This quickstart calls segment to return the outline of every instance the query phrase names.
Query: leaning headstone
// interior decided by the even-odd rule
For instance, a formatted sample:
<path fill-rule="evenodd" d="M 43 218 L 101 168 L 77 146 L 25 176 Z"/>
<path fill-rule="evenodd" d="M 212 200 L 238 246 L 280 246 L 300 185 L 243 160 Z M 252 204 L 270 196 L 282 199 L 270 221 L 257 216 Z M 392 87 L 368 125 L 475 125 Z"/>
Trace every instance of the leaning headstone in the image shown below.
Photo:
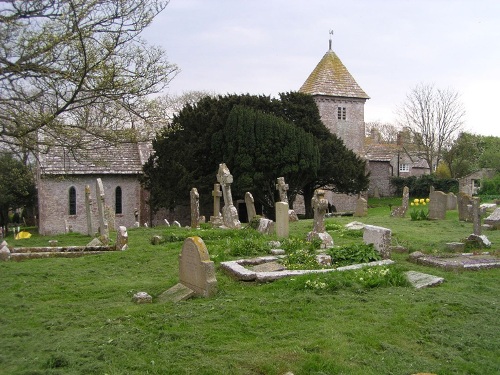
<path fill-rule="evenodd" d="M 500 229 L 500 207 L 498 208 L 496 208 L 489 216 L 484 219 L 484 223 L 491 226 L 495 229 Z"/>
<path fill-rule="evenodd" d="M 172 225 L 175 227 L 181 227 L 181 224 L 177 221 L 175 220 Z"/>
<path fill-rule="evenodd" d="M 96 186 L 97 204 L 98 208 L 99 228 L 99 232 L 103 243 L 107 243 L 109 240 L 109 231 L 108 224 L 105 218 L 105 211 L 104 213 L 105 205 L 105 196 L 102 181 L 99 177 L 96 180 Z"/>
<path fill-rule="evenodd" d="M 214 190 L 212 191 L 212 195 L 214 199 L 213 210 L 213 216 L 210 217 L 210 223 L 211 223 L 213 227 L 221 227 L 223 224 L 223 220 L 222 215 L 220 211 L 220 199 L 222 195 L 222 191 L 220 189 L 220 184 L 216 183 L 215 185 L 214 183 Z"/>
<path fill-rule="evenodd" d="M 225 163 L 221 163 L 218 170 L 217 179 L 220 184 L 222 188 L 223 195 L 224 201 L 224 205 L 222 210 L 222 214 L 224 225 L 229 228 L 236 229 L 241 228 L 241 224 L 238 218 L 238 213 L 236 208 L 233 203 L 231 191 L 231 184 L 233 181 L 233 177 Z"/>
<path fill-rule="evenodd" d="M 245 195 L 245 202 L 247 211 L 248 219 L 249 224 L 256 215 L 256 212 L 253 195 L 249 192 L 246 192 Z"/>
<path fill-rule="evenodd" d="M 404 218 L 408 209 L 409 203 L 409 189 L 406 185 L 403 189 L 402 205 L 396 207 L 392 210 L 391 215 L 393 217 L 397 217 Z"/>
<path fill-rule="evenodd" d="M 391 255 L 391 230 L 387 228 L 377 226 L 369 225 L 365 225 L 363 235 L 363 240 L 365 244 L 373 244 L 374 247 L 379 253 L 383 259 L 390 259 Z"/>
<path fill-rule="evenodd" d="M 472 203 L 472 197 L 469 195 L 465 193 L 461 192 L 459 192 L 457 196 L 457 203 L 459 216 L 459 220 L 461 221 L 472 222 L 472 210 L 468 208 L 471 207 Z"/>
<path fill-rule="evenodd" d="M 442 220 L 446 218 L 447 204 L 447 194 L 441 191 L 434 191 L 429 195 L 430 201 L 428 206 L 429 208 L 429 220 Z"/>
<path fill-rule="evenodd" d="M 196 229 L 200 227 L 199 223 L 200 219 L 199 204 L 199 194 L 196 188 L 193 187 L 190 192 L 191 217 L 191 227 L 192 229 Z"/>
<path fill-rule="evenodd" d="M 307 234 L 307 240 L 311 242 L 315 239 L 321 239 L 321 248 L 329 248 L 333 247 L 334 243 L 332 238 L 329 233 L 326 232 L 325 227 L 324 220 L 326 213 L 328 209 L 328 201 L 325 197 L 325 191 L 321 189 L 316 189 L 312 201 L 312 207 L 314 211 L 314 219 L 313 230 Z"/>
<path fill-rule="evenodd" d="M 447 210 L 456 210 L 457 208 L 457 197 L 454 193 L 450 192 L 447 195 Z"/>
<path fill-rule="evenodd" d="M 127 250 L 128 246 L 128 235 L 127 228 L 124 226 L 119 226 L 117 233 L 115 248 L 116 250 L 120 251 Z"/>
<path fill-rule="evenodd" d="M 356 207 L 353 217 L 363 217 L 367 216 L 368 208 L 367 200 L 362 197 L 357 198 Z"/>
<path fill-rule="evenodd" d="M 169 222 L 167 219 L 164 219 L 165 225 L 168 227 L 170 227 L 170 223 Z"/>
<path fill-rule="evenodd" d="M 289 234 L 289 214 L 288 216 L 289 207 L 287 202 L 275 202 L 276 218 L 276 225 L 275 223 L 276 233 L 277 237 L 288 238 Z"/>
<path fill-rule="evenodd" d="M 275 225 L 274 221 L 271 220 L 266 218 L 259 218 L 257 223 L 257 227 L 255 229 L 259 232 L 263 234 L 271 235 L 274 234 Z M 250 223 L 253 224 L 255 220 Z"/>
<path fill-rule="evenodd" d="M 179 283 L 163 293 L 159 297 L 159 301 L 170 300 L 177 301 L 186 299 L 192 296 L 211 297 L 217 292 L 217 281 L 215 275 L 215 267 L 209 256 L 208 251 L 203 241 L 200 237 L 195 236 L 186 238 L 183 244 L 179 260 Z"/>
<path fill-rule="evenodd" d="M 86 212 L 87 230 L 87 234 L 91 237 L 94 233 L 92 228 L 91 207 L 91 202 L 90 193 L 91 195 L 90 186 L 86 184 L 85 189 L 85 204 Z"/>
<path fill-rule="evenodd" d="M 7 245 L 3 245 L 5 246 L 0 246 L 0 260 L 5 261 L 9 260 L 10 256 L 10 250 Z"/>

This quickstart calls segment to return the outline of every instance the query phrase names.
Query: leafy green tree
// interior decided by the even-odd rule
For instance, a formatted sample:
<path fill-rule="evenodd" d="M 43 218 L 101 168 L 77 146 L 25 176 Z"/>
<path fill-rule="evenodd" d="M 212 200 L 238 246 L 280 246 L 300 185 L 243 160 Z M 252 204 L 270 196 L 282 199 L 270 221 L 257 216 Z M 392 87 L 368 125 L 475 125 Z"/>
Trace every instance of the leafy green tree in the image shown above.
<path fill-rule="evenodd" d="M 0 225 L 5 227 L 8 223 L 8 215 L 9 209 L 14 209 L 24 207 L 33 207 L 35 200 L 36 192 L 33 174 L 30 168 L 26 166 L 20 161 L 14 158 L 9 154 L 0 154 Z"/>
<path fill-rule="evenodd" d="M 315 187 L 326 187 L 335 191 L 349 193 L 365 190 L 368 182 L 365 172 L 365 163 L 343 145 L 342 141 L 330 133 L 321 121 L 316 105 L 309 95 L 297 93 L 281 94 L 279 99 L 266 96 L 232 95 L 203 98 L 195 104 L 187 104 L 174 119 L 171 126 L 163 129 L 153 142 L 155 154 L 145 165 L 143 183 L 151 193 L 151 201 L 153 208 L 165 207 L 169 208 L 188 203 L 190 189 L 196 185 L 200 194 L 200 204 L 208 206 L 211 202 L 211 192 L 219 163 L 226 162 L 236 182 L 234 188 L 242 192 L 250 190 L 262 199 L 262 204 L 269 207 L 273 200 L 275 179 L 283 175 L 290 186 L 290 197 L 292 201 L 296 193 L 303 193 L 308 207 Z M 298 143 L 287 135 L 293 130 L 284 130 L 282 134 L 274 131 L 276 126 L 290 129 L 283 121 L 312 135 L 320 155 L 319 168 L 311 159 L 303 160 L 294 153 Z M 245 133 L 253 127 L 266 135 L 266 140 L 259 141 L 255 148 L 269 145 L 258 154 L 246 151 L 241 156 L 233 153 L 239 151 L 245 137 L 249 145 L 255 137 Z M 255 176 L 250 178 L 250 168 L 252 157 L 259 158 L 259 167 L 254 167 Z M 250 108 L 255 112 L 244 111 L 241 107 L 230 115 L 235 105 Z M 258 175 L 268 171 L 273 173 L 273 186 L 267 176 Z M 301 152 L 308 157 L 314 154 L 306 146 Z M 251 185 L 264 180 L 268 181 L 266 186 Z M 231 134 L 239 137 L 239 143 L 231 138 Z M 267 189 L 266 199 L 261 191 Z M 286 142 L 291 144 L 290 148 L 285 147 Z M 262 128 L 262 123 L 271 124 Z M 263 114 L 276 116 L 269 117 Z"/>
<path fill-rule="evenodd" d="M 484 148 L 484 142 L 481 136 L 476 135 L 464 132 L 462 132 L 447 151 L 443 155 L 443 160 L 447 165 L 453 178 L 460 178 L 480 169 L 480 158 Z"/>
<path fill-rule="evenodd" d="M 146 99 L 151 94 L 160 92 L 177 73 L 178 67 L 167 62 L 165 52 L 160 48 L 148 45 L 139 35 L 167 5 L 168 0 L 90 0 L 86 1 L 56 0 L 17 1 L 2 1 L 0 15 L 0 150 L 19 150 L 25 160 L 27 153 L 43 151 L 50 146 L 59 145 L 74 149 L 82 148 L 82 136 L 87 134 L 112 141 L 117 141 L 115 130 L 123 128 L 131 128 L 139 120 L 147 121 L 150 113 Z"/>
<path fill-rule="evenodd" d="M 495 169 L 500 172 L 500 137 L 486 136 L 482 136 L 483 145 L 483 149 L 481 154 L 479 158 L 479 164 L 480 168 L 490 168 Z"/>

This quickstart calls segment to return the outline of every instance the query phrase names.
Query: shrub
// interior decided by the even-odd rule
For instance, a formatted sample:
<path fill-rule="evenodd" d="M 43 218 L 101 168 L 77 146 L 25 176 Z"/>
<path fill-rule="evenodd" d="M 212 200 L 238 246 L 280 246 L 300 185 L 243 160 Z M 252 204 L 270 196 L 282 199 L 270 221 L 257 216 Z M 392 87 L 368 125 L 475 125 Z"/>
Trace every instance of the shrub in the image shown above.
<path fill-rule="evenodd" d="M 336 248 L 330 249 L 328 253 L 332 258 L 332 263 L 335 267 L 339 267 L 353 264 L 370 262 L 380 260 L 381 257 L 377 250 L 373 246 L 373 244 L 352 244 L 354 245 L 343 246 Z"/>

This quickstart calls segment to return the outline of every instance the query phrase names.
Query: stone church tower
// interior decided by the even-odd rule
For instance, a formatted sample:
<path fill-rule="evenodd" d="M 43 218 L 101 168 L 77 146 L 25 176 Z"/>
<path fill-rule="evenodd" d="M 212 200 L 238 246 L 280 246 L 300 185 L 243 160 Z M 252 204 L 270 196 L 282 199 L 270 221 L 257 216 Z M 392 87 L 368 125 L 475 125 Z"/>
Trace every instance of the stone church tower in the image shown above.
<path fill-rule="evenodd" d="M 365 124 L 364 119 L 364 104 L 369 97 L 360 87 L 332 49 L 332 39 L 329 43 L 329 49 L 301 87 L 299 91 L 313 96 L 319 111 L 322 121 L 329 130 L 343 140 L 344 144 L 360 156 L 364 155 Z"/>

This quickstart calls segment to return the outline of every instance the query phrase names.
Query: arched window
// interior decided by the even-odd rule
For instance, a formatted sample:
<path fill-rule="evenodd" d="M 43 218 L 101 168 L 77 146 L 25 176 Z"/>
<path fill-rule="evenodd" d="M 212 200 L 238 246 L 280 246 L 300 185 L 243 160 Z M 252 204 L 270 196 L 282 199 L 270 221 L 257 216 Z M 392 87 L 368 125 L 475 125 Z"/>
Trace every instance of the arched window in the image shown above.
<path fill-rule="evenodd" d="M 69 215 L 76 215 L 76 190 L 74 186 L 71 186 L 69 190 Z"/>
<path fill-rule="evenodd" d="M 117 186 L 115 190 L 115 214 L 122 214 L 122 190 L 120 186 Z"/>

